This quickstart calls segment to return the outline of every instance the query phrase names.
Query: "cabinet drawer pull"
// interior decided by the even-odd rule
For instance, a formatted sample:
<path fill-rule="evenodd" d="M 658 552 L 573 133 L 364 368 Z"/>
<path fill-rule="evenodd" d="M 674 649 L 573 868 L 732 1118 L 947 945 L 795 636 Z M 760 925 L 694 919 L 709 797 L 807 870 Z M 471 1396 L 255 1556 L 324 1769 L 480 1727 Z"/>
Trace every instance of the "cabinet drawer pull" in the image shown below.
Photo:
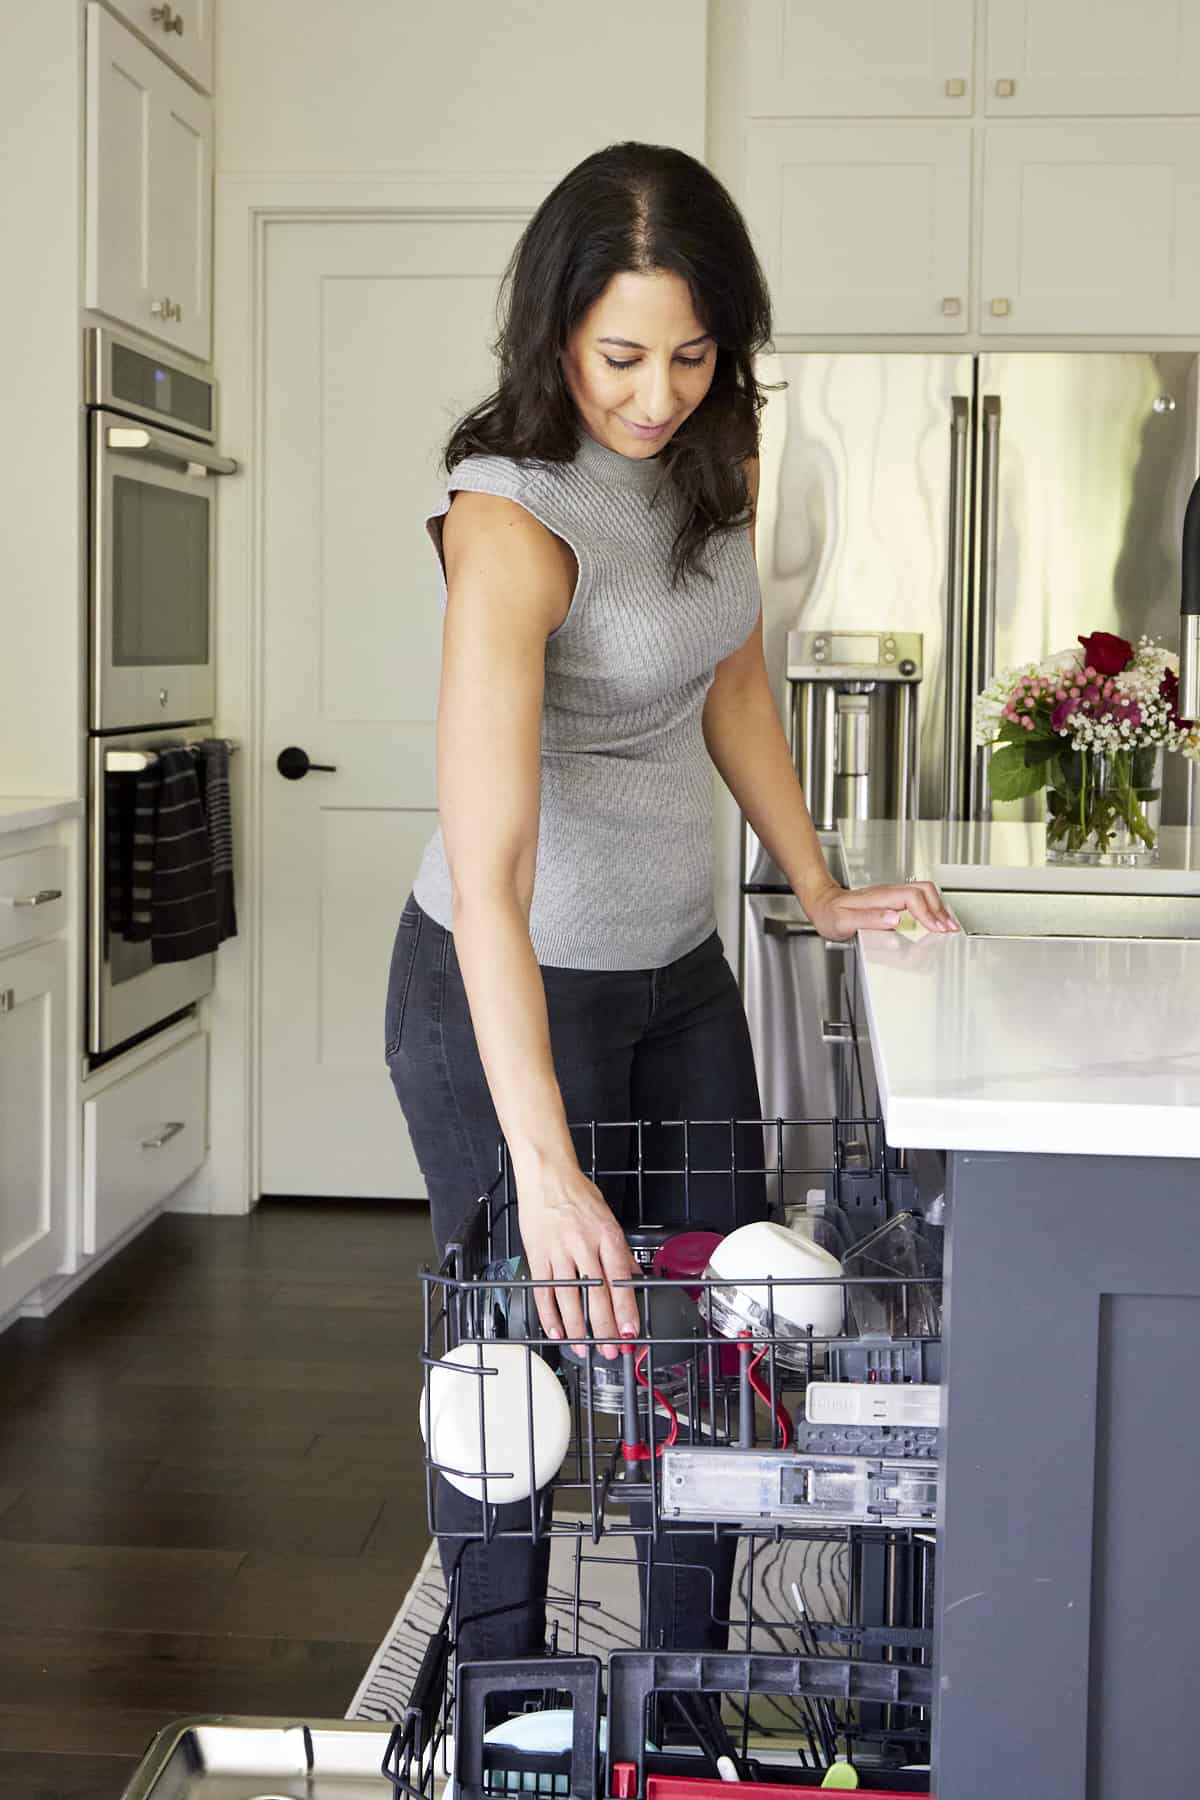
<path fill-rule="evenodd" d="M 185 1129 L 185 1123 L 180 1121 L 166 1123 L 158 1134 L 141 1140 L 141 1148 L 145 1150 L 156 1150 L 161 1148 L 169 1141 Z"/>
<path fill-rule="evenodd" d="M 855 1041 L 855 1028 L 852 1021 L 823 1019 L 821 1025 L 822 1040 L 826 1043 L 845 1043 Z"/>
<path fill-rule="evenodd" d="M 11 989 L 0 990 L 0 1014 L 6 1014 L 14 1010 L 15 1002 L 15 990 Z"/>
<path fill-rule="evenodd" d="M 173 14 L 171 8 L 168 4 L 152 6 L 150 15 L 153 22 L 161 25 L 164 32 L 169 33 L 174 32 L 182 38 L 184 32 L 184 22 L 181 14 Z"/>
<path fill-rule="evenodd" d="M 36 907 L 51 903 L 64 897 L 61 889 L 43 889 L 31 895 L 10 897 L 0 896 L 0 904 L 15 908 Z"/>

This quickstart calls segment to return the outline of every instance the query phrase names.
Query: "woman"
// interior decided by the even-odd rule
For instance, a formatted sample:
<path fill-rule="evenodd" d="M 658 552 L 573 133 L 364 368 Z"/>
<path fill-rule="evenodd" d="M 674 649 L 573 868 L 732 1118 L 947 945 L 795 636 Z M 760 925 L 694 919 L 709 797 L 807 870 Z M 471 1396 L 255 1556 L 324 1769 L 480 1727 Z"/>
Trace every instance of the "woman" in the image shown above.
<path fill-rule="evenodd" d="M 614 1186 L 607 1197 L 582 1171 L 570 1125 L 592 1119 L 758 1118 L 760 1105 L 745 1015 L 714 924 L 711 771 L 714 764 L 823 937 L 845 941 L 861 928 L 894 928 L 905 908 L 933 932 L 955 928 L 931 884 L 844 891 L 827 869 L 773 702 L 763 655 L 754 530 L 760 393 L 752 358 L 770 342 L 770 299 L 743 220 L 726 190 L 698 161 L 672 148 L 624 142 L 587 157 L 549 194 L 525 229 L 506 274 L 498 391 L 459 422 L 446 448 L 447 495 L 427 523 L 444 577 L 446 612 L 437 744 L 440 820 L 397 928 L 387 1000 L 387 1063 L 428 1188 L 439 1252 L 475 1197 L 493 1182 L 502 1132 L 517 1183 L 520 1238 L 534 1279 L 600 1282 L 588 1291 L 589 1326 L 598 1339 L 638 1333 L 633 1290 L 614 1285 L 636 1272 L 620 1223 L 631 1198 Z M 459 1655 L 536 1654 L 543 1642 L 547 1547 L 515 1538 L 467 1548 L 461 1559 Z M 655 1641 L 687 1650 L 720 1647 L 733 1545 L 697 1541 L 684 1557 L 660 1544 L 650 1604 Z M 585 1334 L 579 1287 L 546 1285 L 536 1303 L 548 1338 Z M 480 1530 L 479 1505 L 441 1484 L 438 1523 L 449 1533 Z M 725 1180 L 700 1196 L 699 1209 L 717 1229 L 734 1224 Z M 528 1507 L 499 1508 L 499 1526 L 528 1529 Z"/>

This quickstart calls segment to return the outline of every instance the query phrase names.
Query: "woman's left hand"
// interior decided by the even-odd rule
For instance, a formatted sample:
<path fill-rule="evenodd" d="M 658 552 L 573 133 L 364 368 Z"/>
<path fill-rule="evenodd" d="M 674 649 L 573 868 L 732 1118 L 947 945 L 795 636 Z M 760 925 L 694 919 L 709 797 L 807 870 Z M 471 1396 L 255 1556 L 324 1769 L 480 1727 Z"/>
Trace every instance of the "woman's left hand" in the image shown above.
<path fill-rule="evenodd" d="M 960 928 L 948 911 L 935 884 L 926 880 L 893 885 L 883 884 L 849 891 L 834 882 L 803 902 L 806 914 L 821 936 L 834 942 L 850 940 L 860 929 L 894 929 L 905 910 L 929 932 L 956 933 Z"/>

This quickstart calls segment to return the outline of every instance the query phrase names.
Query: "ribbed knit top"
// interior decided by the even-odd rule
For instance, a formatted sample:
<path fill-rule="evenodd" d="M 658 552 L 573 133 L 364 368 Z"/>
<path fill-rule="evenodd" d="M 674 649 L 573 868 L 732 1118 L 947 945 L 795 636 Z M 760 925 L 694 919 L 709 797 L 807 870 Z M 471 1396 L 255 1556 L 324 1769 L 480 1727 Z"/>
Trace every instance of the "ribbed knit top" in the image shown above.
<path fill-rule="evenodd" d="M 574 461 L 558 464 L 488 455 L 467 456 L 451 472 L 443 499 L 425 523 L 438 556 L 443 608 L 447 598 L 441 527 L 454 490 L 484 491 L 515 500 L 573 548 L 579 569 L 568 616 L 546 641 L 542 729 L 541 804 L 530 934 L 539 964 L 597 971 L 660 967 L 698 946 L 715 928 L 712 855 L 713 769 L 703 738 L 700 715 L 717 663 L 745 641 L 758 616 L 760 590 L 748 527 L 715 535 L 704 548 L 712 581 L 695 574 L 670 587 L 670 552 L 683 513 L 658 458 L 628 458 L 583 432 Z M 440 826 L 426 849 L 413 891 L 420 906 L 442 926 L 452 930 L 451 886 Z"/>

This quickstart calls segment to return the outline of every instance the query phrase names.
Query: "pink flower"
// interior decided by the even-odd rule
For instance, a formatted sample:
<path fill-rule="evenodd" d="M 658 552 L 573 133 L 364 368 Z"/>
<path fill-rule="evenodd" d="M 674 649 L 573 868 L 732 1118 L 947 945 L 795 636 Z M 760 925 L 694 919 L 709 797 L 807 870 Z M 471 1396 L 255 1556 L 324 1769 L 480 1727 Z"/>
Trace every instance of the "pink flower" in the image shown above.
<path fill-rule="evenodd" d="M 1083 697 L 1088 704 L 1094 704 L 1098 702 L 1100 698 L 1100 690 L 1093 680 L 1085 689 Z"/>
<path fill-rule="evenodd" d="M 1056 732 L 1062 732 L 1066 730 L 1070 719 L 1079 708 L 1078 698 L 1073 695 L 1071 698 L 1063 696 L 1053 711 L 1051 719 L 1052 729 Z"/>

